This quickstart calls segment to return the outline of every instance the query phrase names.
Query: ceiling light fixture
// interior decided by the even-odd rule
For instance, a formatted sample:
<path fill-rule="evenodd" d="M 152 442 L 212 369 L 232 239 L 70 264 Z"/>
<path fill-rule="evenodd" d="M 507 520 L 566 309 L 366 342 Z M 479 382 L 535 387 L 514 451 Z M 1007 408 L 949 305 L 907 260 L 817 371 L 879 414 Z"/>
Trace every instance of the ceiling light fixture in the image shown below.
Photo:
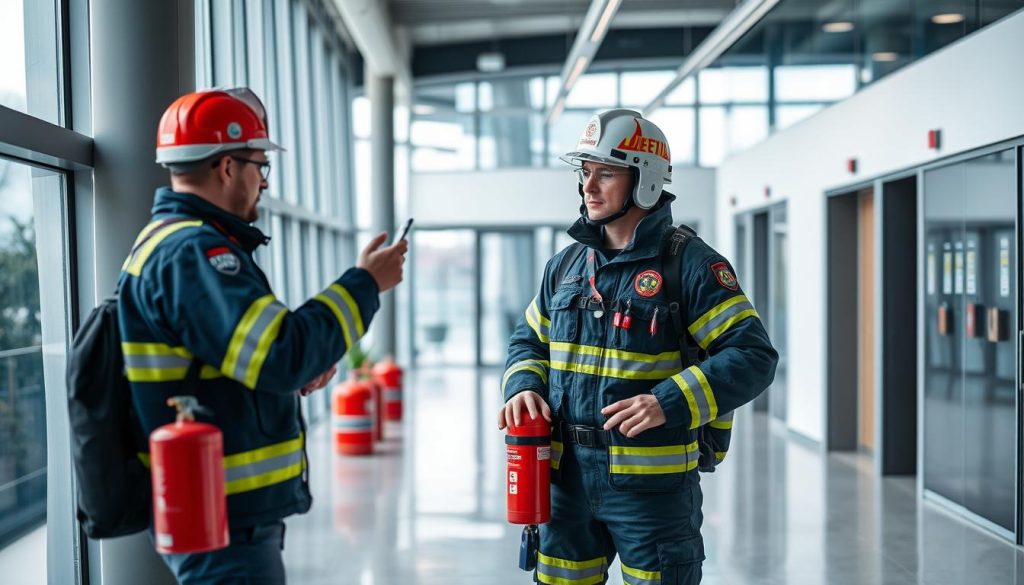
<path fill-rule="evenodd" d="M 560 82 L 560 88 L 547 112 L 547 124 L 554 124 L 564 110 L 566 97 L 592 62 L 623 0 L 592 0 L 572 47 L 563 66 Z"/>
<path fill-rule="evenodd" d="M 879 62 L 893 62 L 899 59 L 900 55 L 896 52 L 888 51 L 881 52 L 877 52 L 872 54 L 872 60 Z"/>
<path fill-rule="evenodd" d="M 644 116 L 649 116 L 651 112 L 663 106 L 666 99 L 680 84 L 714 62 L 757 24 L 772 9 L 778 4 L 780 0 L 746 0 L 729 13 L 719 26 L 714 29 L 702 43 L 693 50 L 678 70 L 676 76 L 643 110 Z"/>
<path fill-rule="evenodd" d="M 847 21 L 837 21 L 835 22 L 831 22 L 825 23 L 822 27 L 823 31 L 827 33 L 844 33 L 852 31 L 854 28 L 854 23 Z"/>
<path fill-rule="evenodd" d="M 959 13 L 946 13 L 934 15 L 931 19 L 934 24 L 944 25 L 945 24 L 954 24 L 962 22 L 965 20 L 964 15 Z"/>

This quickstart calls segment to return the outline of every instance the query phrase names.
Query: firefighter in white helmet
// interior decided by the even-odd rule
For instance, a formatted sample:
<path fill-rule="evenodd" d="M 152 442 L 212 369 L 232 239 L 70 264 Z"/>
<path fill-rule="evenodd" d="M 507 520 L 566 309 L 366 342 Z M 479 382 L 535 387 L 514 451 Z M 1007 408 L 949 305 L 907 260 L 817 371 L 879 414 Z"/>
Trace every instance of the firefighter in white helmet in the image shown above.
<path fill-rule="evenodd" d="M 600 583 L 607 579 L 608 566 L 618 553 L 625 584 L 694 584 L 700 581 L 704 550 L 700 532 L 702 513 L 698 471 L 710 471 L 726 456 L 734 409 L 752 400 L 772 382 L 778 357 L 754 308 L 742 291 L 728 262 L 687 228 L 674 228 L 670 209 L 675 196 L 662 190 L 672 179 L 671 154 L 662 130 L 633 110 L 616 109 L 597 114 L 588 121 L 575 150 L 561 157 L 578 174 L 582 216 L 567 232 L 577 241 L 548 261 L 541 289 L 520 320 L 512 337 L 502 389 L 506 404 L 499 414 L 499 429 L 538 413 L 552 422 L 552 520 L 542 527 L 535 579 L 542 583 Z"/>

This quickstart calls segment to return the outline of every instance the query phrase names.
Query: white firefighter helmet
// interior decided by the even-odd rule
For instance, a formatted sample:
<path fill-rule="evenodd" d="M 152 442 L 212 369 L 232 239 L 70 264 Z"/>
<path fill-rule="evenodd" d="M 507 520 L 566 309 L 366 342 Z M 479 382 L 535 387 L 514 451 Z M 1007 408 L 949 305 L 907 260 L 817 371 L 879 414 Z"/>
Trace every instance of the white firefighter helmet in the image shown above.
<path fill-rule="evenodd" d="M 576 149 L 561 156 L 561 160 L 577 167 L 587 160 L 611 165 L 636 168 L 639 173 L 632 195 L 632 203 L 643 209 L 650 209 L 659 201 L 664 184 L 671 184 L 672 171 L 670 150 L 664 133 L 653 123 L 642 117 L 641 113 L 626 109 L 612 109 L 594 115 L 588 122 L 577 144 Z"/>

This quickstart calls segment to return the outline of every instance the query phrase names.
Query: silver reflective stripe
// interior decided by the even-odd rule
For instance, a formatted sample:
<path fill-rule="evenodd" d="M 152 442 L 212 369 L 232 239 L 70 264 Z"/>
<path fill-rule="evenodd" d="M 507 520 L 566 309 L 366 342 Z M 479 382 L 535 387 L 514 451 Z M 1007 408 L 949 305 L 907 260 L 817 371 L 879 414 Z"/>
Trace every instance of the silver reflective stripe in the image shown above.
<path fill-rule="evenodd" d="M 248 368 L 262 336 L 271 325 L 278 314 L 288 310 L 283 304 L 275 300 L 264 307 L 244 339 L 232 376 L 235 380 L 246 380 Z"/>
<path fill-rule="evenodd" d="M 525 315 L 528 325 L 534 330 L 541 342 L 546 343 L 549 341 L 550 333 L 550 320 L 544 318 L 539 309 L 536 298 L 535 297 L 525 312 Z"/>
<path fill-rule="evenodd" d="M 605 566 L 599 566 L 583 569 L 571 569 L 549 565 L 538 559 L 538 570 L 548 576 L 556 578 L 572 580 L 579 580 L 602 575 L 605 573 Z"/>
<path fill-rule="evenodd" d="M 302 461 L 303 451 L 300 449 L 293 452 L 255 462 L 234 467 L 229 467 L 225 468 L 225 480 L 229 482 L 259 475 L 290 467 Z"/>
<path fill-rule="evenodd" d="M 332 426 L 335 428 L 354 432 L 359 431 L 372 429 L 373 425 L 373 420 L 369 417 L 335 417 L 332 422 Z"/>
<path fill-rule="evenodd" d="M 322 292 L 322 295 L 332 300 L 340 311 L 348 330 L 353 337 L 353 343 L 359 340 L 360 334 L 357 328 L 355 316 L 352 314 L 350 306 L 338 292 L 329 286 L 327 289 Z"/>
<path fill-rule="evenodd" d="M 717 417 L 717 420 L 725 422 L 733 421 L 735 410 L 722 414 Z"/>
<path fill-rule="evenodd" d="M 685 465 L 698 459 L 699 455 L 699 451 L 692 451 L 694 452 L 666 455 L 636 455 L 610 454 L 611 465 L 663 466 L 674 465 Z"/>
<path fill-rule="evenodd" d="M 127 354 L 127 352 L 124 357 L 126 367 L 131 368 L 162 369 L 189 367 L 192 359 L 188 357 L 183 357 L 176 355 Z"/>
<path fill-rule="evenodd" d="M 697 406 L 700 415 L 699 419 L 700 425 L 711 419 L 711 410 L 704 391 L 700 383 L 692 369 L 688 368 L 679 374 L 686 384 Z"/>
<path fill-rule="evenodd" d="M 692 335 L 701 347 L 707 347 L 709 338 L 713 332 L 724 324 L 730 319 L 744 311 L 755 309 L 749 300 L 744 300 L 729 307 L 714 317 Z M 717 334 L 725 333 L 722 330 Z"/>
<path fill-rule="evenodd" d="M 627 585 L 661 585 L 661 579 L 643 579 L 629 575 L 623 571 L 623 582 Z"/>
<path fill-rule="evenodd" d="M 572 366 L 588 366 L 592 370 L 597 368 L 596 375 L 611 377 L 627 377 L 631 374 L 644 374 L 654 372 L 677 372 L 682 369 L 681 359 L 678 354 L 658 360 L 634 360 L 618 356 L 613 354 L 614 350 L 604 350 L 597 354 L 582 351 L 583 346 L 578 346 L 560 343 L 551 345 L 550 352 L 551 363 L 559 362 L 559 366 L 553 369 L 564 369 L 563 364 L 568 364 Z"/>

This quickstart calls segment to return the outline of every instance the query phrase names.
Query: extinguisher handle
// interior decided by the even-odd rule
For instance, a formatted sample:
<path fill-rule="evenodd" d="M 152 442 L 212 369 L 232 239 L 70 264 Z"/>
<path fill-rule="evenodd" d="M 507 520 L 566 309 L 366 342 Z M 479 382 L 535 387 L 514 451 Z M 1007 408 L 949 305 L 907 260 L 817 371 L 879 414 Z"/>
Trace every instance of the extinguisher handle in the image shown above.
<path fill-rule="evenodd" d="M 175 407 L 178 413 L 177 418 L 178 422 L 187 420 L 190 421 L 195 421 L 195 414 L 201 414 L 207 416 L 212 416 L 214 411 L 199 404 L 198 400 L 194 396 L 188 395 L 172 396 L 167 399 L 167 405 Z"/>

